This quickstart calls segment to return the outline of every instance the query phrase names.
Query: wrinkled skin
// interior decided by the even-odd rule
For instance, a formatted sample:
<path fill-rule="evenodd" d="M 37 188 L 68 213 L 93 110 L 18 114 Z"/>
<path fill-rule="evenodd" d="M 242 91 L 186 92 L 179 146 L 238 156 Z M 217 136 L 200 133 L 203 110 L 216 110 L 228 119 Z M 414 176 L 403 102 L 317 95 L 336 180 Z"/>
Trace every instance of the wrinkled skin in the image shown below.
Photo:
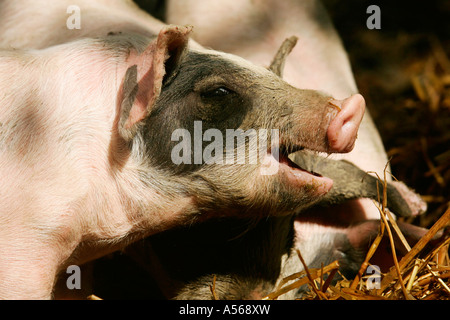
<path fill-rule="evenodd" d="M 288 153 L 303 148 L 324 152 L 347 152 L 352 150 L 365 107 L 364 99 L 357 93 L 339 101 L 321 91 L 296 89 L 265 68 L 256 66 L 237 56 L 204 49 L 194 42 L 189 43 L 190 27 L 164 26 L 127 1 L 119 1 L 112 5 L 107 1 L 79 2 L 83 19 L 81 30 L 67 30 L 65 12 L 71 1 L 58 1 L 48 7 L 37 1 L 0 1 L 0 106 L 0 270 L 0 298 L 51 298 L 55 276 L 70 264 L 80 264 L 121 248 L 143 237 L 178 226 L 215 217 L 232 216 L 252 218 L 271 215 L 287 215 L 314 204 L 332 188 L 332 181 L 298 169 L 287 160 Z M 171 137 L 176 129 L 184 128 L 195 137 L 195 123 L 202 120 L 203 130 L 215 128 L 224 136 L 227 129 L 279 129 L 279 144 L 270 144 L 269 150 L 257 147 L 251 151 L 263 154 L 256 164 L 230 165 L 200 163 L 175 166 L 171 152 L 179 143 Z M 268 164 L 280 168 L 274 175 L 263 175 L 260 171 Z M 195 150 L 197 142 L 195 138 L 182 146 Z M 272 153 L 277 147 L 281 153 L 278 159 Z M 44 7 L 43 15 L 36 14 Z"/>

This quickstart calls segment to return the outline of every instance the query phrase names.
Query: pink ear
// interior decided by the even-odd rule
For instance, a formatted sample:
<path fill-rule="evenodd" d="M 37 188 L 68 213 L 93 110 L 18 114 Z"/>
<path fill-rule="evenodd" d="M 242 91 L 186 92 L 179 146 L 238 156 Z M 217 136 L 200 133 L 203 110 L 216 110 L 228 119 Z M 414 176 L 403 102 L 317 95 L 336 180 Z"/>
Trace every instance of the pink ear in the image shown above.
<path fill-rule="evenodd" d="M 144 52 L 132 60 L 135 64 L 129 67 L 124 78 L 122 90 L 122 98 L 121 113 L 119 125 L 119 131 L 123 138 L 130 140 L 135 134 L 137 125 L 148 116 L 161 92 L 164 76 L 169 74 L 175 70 L 180 59 L 187 46 L 192 27 L 188 26 L 184 27 L 170 25 L 161 30 L 156 40 L 147 47 Z"/>

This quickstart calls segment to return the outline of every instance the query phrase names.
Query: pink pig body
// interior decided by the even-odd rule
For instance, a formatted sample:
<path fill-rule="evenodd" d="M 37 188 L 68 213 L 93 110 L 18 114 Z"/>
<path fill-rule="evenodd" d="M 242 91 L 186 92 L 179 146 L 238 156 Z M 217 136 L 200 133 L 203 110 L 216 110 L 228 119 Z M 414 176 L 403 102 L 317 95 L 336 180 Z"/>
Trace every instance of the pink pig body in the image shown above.
<path fill-rule="evenodd" d="M 140 43 L 142 36 L 154 36 L 164 25 L 141 11 L 130 1 L 85 1 L 81 3 L 83 29 L 71 30 L 66 27 L 67 13 L 71 1 L 56 1 L 50 6 L 34 1 L 0 1 L 0 47 L 11 51 L 2 51 L 0 61 L 0 293 L 0 298 L 49 298 L 53 287 L 55 275 L 72 262 L 79 264 L 120 248 L 137 238 L 169 228 L 184 216 L 179 213 L 190 206 L 190 199 L 179 196 L 172 204 L 137 177 L 141 164 L 137 163 L 117 134 L 118 96 L 126 70 L 136 62 L 137 54 L 118 50 L 105 50 L 103 43 L 88 39 L 70 43 L 70 41 L 86 37 L 99 37 L 116 30 L 130 34 L 126 41 Z M 14 49 L 43 49 L 23 54 Z"/>

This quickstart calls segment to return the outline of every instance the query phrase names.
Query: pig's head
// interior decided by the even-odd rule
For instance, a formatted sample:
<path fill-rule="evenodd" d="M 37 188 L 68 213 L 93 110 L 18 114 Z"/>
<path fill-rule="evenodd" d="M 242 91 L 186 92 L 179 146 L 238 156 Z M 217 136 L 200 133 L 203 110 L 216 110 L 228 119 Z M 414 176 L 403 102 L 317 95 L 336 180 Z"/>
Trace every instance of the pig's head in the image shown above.
<path fill-rule="evenodd" d="M 130 66 L 125 74 L 121 96 L 122 104 L 118 130 L 121 136 L 148 167 L 172 177 L 182 185 L 183 193 L 193 199 L 200 212 L 214 212 L 229 215 L 235 213 L 256 215 L 260 212 L 272 214 L 283 214 L 292 213 L 316 202 L 332 188 L 332 180 L 301 169 L 288 159 L 289 154 L 302 149 L 307 149 L 324 152 L 349 152 L 353 147 L 365 105 L 363 99 L 359 94 L 340 101 L 320 92 L 294 88 L 271 71 L 254 65 L 236 56 L 209 50 L 188 48 L 188 36 L 191 28 L 170 26 L 162 30 L 154 41 L 142 52 L 130 57 Z"/>

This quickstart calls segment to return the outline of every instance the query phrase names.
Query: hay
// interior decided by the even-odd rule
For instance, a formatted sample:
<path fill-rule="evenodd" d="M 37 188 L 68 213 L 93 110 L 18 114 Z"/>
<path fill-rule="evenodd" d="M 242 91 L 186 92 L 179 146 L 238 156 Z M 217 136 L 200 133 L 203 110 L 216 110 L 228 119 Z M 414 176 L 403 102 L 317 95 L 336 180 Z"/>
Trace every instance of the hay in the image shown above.
<path fill-rule="evenodd" d="M 450 237 L 446 237 L 432 250 L 421 259 L 418 255 L 441 228 L 450 224 L 450 207 L 423 238 L 413 248 L 408 248 L 408 252 L 389 272 L 382 274 L 375 283 L 362 276 L 368 265 L 368 261 L 376 250 L 376 244 L 374 249 L 369 251 L 358 276 L 351 281 L 347 279 L 340 280 L 334 285 L 330 285 L 331 281 L 338 272 L 339 264 L 336 260 L 328 266 L 317 269 L 308 269 L 301 258 L 300 251 L 298 253 L 305 270 L 284 278 L 279 288 L 264 298 L 264 300 L 276 299 L 280 296 L 303 285 L 308 284 L 311 290 L 300 300 L 336 300 L 340 299 L 349 300 L 393 300 L 397 299 L 418 300 L 450 300 L 450 261 L 448 253 Z M 390 229 L 384 213 L 382 213 L 384 224 L 381 229 Z M 284 284 L 295 279 L 295 281 L 285 287 Z M 390 233 L 391 244 L 394 244 Z"/>
<path fill-rule="evenodd" d="M 301 298 L 301 300 L 394 300 L 398 299 L 415 300 L 450 300 L 450 265 L 449 250 L 450 238 L 448 232 L 440 237 L 441 241 L 430 251 L 422 257 L 418 256 L 434 238 L 438 232 L 450 226 L 450 206 L 446 211 L 421 239 L 411 248 L 396 223 L 390 212 L 386 207 L 386 192 L 387 188 L 386 177 L 386 165 L 383 179 L 378 178 L 382 185 L 382 198 L 379 190 L 379 200 L 376 204 L 381 216 L 380 231 L 369 249 L 357 275 L 351 281 L 342 276 L 343 280 L 337 281 L 336 285 L 330 285 L 339 268 L 339 262 L 335 261 L 328 266 L 317 269 L 308 269 L 298 249 L 297 253 L 305 271 L 293 274 L 283 279 L 276 290 L 262 299 L 265 300 L 273 300 L 286 293 L 308 283 L 310 291 Z M 386 231 L 389 237 L 394 264 L 387 273 L 374 275 L 363 276 L 370 264 L 370 260 L 375 253 Z M 399 262 L 396 254 L 393 230 L 397 235 L 408 252 Z M 284 286 L 284 284 L 294 280 L 294 282 Z"/>

